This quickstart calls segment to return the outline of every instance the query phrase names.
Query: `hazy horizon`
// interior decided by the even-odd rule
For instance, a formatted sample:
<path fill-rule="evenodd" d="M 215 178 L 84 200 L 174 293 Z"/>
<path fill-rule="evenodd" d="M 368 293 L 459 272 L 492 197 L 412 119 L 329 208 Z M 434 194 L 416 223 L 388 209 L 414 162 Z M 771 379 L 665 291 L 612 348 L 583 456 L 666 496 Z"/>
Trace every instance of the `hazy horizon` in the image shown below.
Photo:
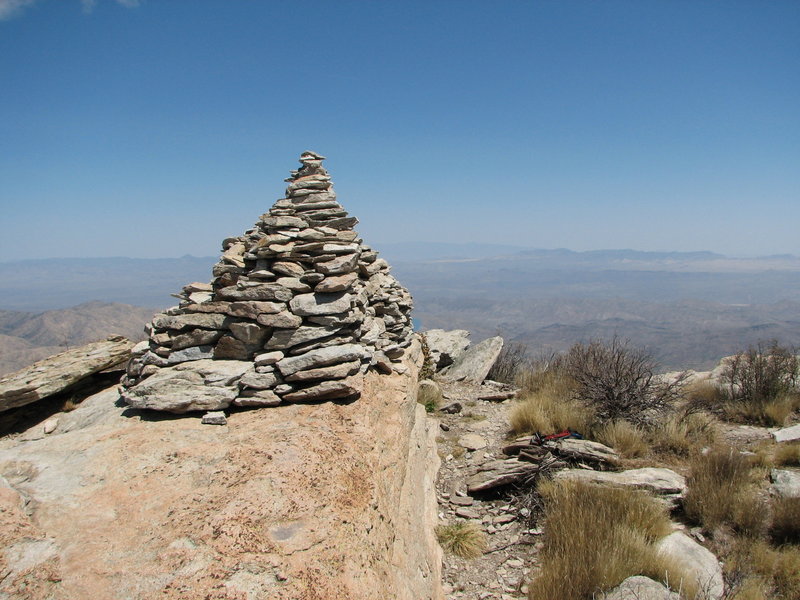
<path fill-rule="evenodd" d="M 624 0 L 516 3 L 311 1 L 298 5 L 197 0 L 190 3 L 128 0 L 0 0 L 0 74 L 2 81 L 0 139 L 0 260 L 70 256 L 204 256 L 216 254 L 221 239 L 242 233 L 283 194 L 284 180 L 302 150 L 324 153 L 343 207 L 360 219 L 359 233 L 374 246 L 414 239 L 523 245 L 531 248 L 707 250 L 731 256 L 800 255 L 800 69 L 800 2 L 633 2 Z"/>
<path fill-rule="evenodd" d="M 391 251 L 421 246 L 426 248 L 437 247 L 444 251 L 450 249 L 467 250 L 474 247 L 481 250 L 463 258 L 486 258 L 492 256 L 499 257 L 520 252 L 540 252 L 551 253 L 564 252 L 578 254 L 607 253 L 635 253 L 657 255 L 672 254 L 687 255 L 710 254 L 717 258 L 730 260 L 775 259 L 781 258 L 800 259 L 800 254 L 785 253 L 748 255 L 744 254 L 730 255 L 703 248 L 686 250 L 664 249 L 643 250 L 636 248 L 592 248 L 584 250 L 577 250 L 565 247 L 557 247 L 547 248 L 535 246 L 525 246 L 502 244 L 484 244 L 477 242 L 443 242 L 436 240 L 412 240 L 399 242 L 377 243 L 370 243 L 370 240 L 363 240 L 380 252 L 386 254 L 385 248 Z M 127 259 L 134 260 L 177 260 L 186 258 L 197 259 L 218 259 L 222 251 L 201 255 L 186 253 L 168 256 L 105 255 L 85 256 L 45 256 L 33 258 L 6 259 L 0 256 L 0 264 L 30 261 Z M 430 257 L 435 260 L 443 257 L 434 254 Z M 411 260 L 416 261 L 420 259 L 415 257 Z"/>

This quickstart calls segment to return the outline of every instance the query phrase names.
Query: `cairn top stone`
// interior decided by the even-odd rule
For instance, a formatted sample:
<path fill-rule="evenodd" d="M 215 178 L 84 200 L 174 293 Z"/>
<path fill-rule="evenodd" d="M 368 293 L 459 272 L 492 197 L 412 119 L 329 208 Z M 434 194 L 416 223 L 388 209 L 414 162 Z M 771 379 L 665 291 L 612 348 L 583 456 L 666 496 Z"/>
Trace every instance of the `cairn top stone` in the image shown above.
<path fill-rule="evenodd" d="M 292 171 L 284 195 L 242 235 L 223 239 L 221 260 L 212 268 L 212 281 L 189 283 L 177 296 L 181 304 L 155 316 L 148 326 L 149 343 L 133 356 L 122 382 L 122 398 L 136 407 L 177 412 L 224 409 L 231 404 L 242 406 L 272 406 L 285 402 L 308 402 L 358 395 L 360 377 L 371 368 L 384 373 L 402 370 L 403 351 L 412 341 L 411 311 L 413 303 L 409 293 L 390 273 L 390 265 L 361 240 L 354 227 L 357 223 L 338 202 L 331 178 L 322 165 L 325 156 L 308 150 L 300 156 L 301 169 Z M 241 361 L 248 365 L 239 378 L 224 381 L 208 380 L 208 364 L 199 362 L 204 371 L 193 377 L 184 372 L 196 361 Z M 175 379 L 193 381 L 203 397 L 194 402 L 175 393 Z M 266 355 L 283 357 L 278 360 L 264 360 Z M 319 355 L 332 358 L 319 363 Z M 385 361 L 386 349 L 392 361 Z"/>
<path fill-rule="evenodd" d="M 299 160 L 302 164 L 310 160 L 315 161 L 319 161 L 326 160 L 326 157 L 312 151 L 304 151 Z"/>

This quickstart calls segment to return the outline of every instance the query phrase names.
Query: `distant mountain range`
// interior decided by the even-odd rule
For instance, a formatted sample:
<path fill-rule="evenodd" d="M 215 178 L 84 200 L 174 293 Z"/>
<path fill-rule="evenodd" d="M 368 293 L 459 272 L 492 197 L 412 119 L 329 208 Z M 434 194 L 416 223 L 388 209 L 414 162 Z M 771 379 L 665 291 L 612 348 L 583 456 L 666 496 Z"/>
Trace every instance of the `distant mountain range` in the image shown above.
<path fill-rule="evenodd" d="M 36 313 L 0 310 L 0 375 L 14 371 L 45 357 L 65 350 L 70 347 L 102 339 L 112 334 L 119 334 L 134 340 L 144 339 L 143 327 L 156 310 L 123 304 L 98 302 L 85 303 L 71 308 Z"/>
<path fill-rule="evenodd" d="M 414 319 L 423 328 L 464 328 L 472 331 L 475 341 L 499 333 L 507 339 L 527 344 L 534 353 L 565 349 L 576 341 L 617 334 L 652 350 L 664 368 L 710 368 L 720 358 L 758 341 L 775 338 L 787 344 L 800 345 L 800 258 L 790 255 L 750 258 L 732 258 L 710 252 L 646 252 L 631 250 L 607 250 L 580 252 L 563 249 L 545 250 L 506 245 L 478 244 L 408 243 L 375 245 L 394 267 L 393 272 L 415 297 Z M 176 302 L 169 296 L 191 281 L 208 281 L 216 257 L 185 257 L 174 259 L 141 259 L 119 258 L 34 260 L 0 263 L 0 308 L 28 313 L 63 308 L 93 300 L 166 308 Z M 48 338 L 10 334 L 0 326 L 0 334 L 35 344 Z M 3 348 L 22 342 L 5 340 Z M 142 308 L 134 320 L 150 310 Z M 57 348 L 62 342 L 56 338 L 51 344 Z"/>

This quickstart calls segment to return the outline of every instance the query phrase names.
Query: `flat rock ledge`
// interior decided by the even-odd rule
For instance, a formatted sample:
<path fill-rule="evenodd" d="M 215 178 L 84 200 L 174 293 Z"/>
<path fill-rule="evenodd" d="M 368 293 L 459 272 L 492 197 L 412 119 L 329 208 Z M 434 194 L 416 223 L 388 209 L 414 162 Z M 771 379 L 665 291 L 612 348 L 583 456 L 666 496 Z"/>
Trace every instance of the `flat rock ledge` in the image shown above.
<path fill-rule="evenodd" d="M 582 469 L 567 469 L 554 473 L 555 478 L 575 479 L 598 484 L 619 486 L 645 490 L 665 500 L 672 505 L 679 503 L 685 495 L 687 487 L 685 478 L 679 474 L 669 469 L 663 468 L 648 467 L 617 472 L 607 472 Z"/>
<path fill-rule="evenodd" d="M 130 358 L 134 343 L 121 336 L 111 336 L 107 340 L 92 343 L 65 351 L 37 362 L 32 365 L 0 379 L 0 412 L 29 404 L 66 390 L 86 378 L 94 374 L 124 363 Z"/>
<path fill-rule="evenodd" d="M 77 600 L 108 598 L 183 600 L 191 598 L 297 600 L 441 600 L 441 550 L 436 540 L 437 508 L 434 483 L 439 463 L 435 439 L 438 428 L 415 398 L 417 366 L 408 359 L 405 374 L 365 373 L 362 401 L 352 403 L 282 404 L 268 410 L 232 411 L 225 426 L 203 425 L 199 419 L 164 419 L 135 414 L 116 403 L 116 389 L 108 389 L 85 399 L 75 410 L 61 415 L 57 430 L 46 436 L 39 425 L 17 437 L 0 438 L 0 540 L 1 546 L 0 598 Z M 203 387 L 238 375 L 238 370 L 202 368 Z"/>
<path fill-rule="evenodd" d="M 772 434 L 776 442 L 787 442 L 800 440 L 800 424 L 798 424 L 793 426 L 776 430 L 772 432 Z"/>

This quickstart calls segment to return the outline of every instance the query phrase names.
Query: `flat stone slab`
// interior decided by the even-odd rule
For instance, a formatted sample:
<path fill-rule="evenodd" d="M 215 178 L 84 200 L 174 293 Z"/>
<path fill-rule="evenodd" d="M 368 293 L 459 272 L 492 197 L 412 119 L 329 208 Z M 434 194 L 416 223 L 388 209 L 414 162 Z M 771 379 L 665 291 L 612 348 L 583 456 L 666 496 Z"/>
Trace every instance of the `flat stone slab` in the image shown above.
<path fill-rule="evenodd" d="M 686 491 L 686 482 L 684 477 L 669 469 L 649 467 L 618 472 L 606 472 L 581 469 L 568 469 L 556 472 L 553 478 L 577 479 L 599 484 L 605 484 L 642 489 L 666 498 L 674 502 L 683 497 Z"/>
<path fill-rule="evenodd" d="M 282 399 L 287 402 L 295 403 L 310 402 L 343 398 L 360 395 L 362 387 L 362 378 L 359 376 L 352 376 L 344 379 L 325 381 L 306 388 L 302 388 L 283 395 Z"/>
<path fill-rule="evenodd" d="M 283 376 L 289 376 L 299 371 L 327 366 L 355 360 L 361 360 L 369 356 L 369 352 L 362 346 L 358 344 L 345 344 L 341 345 L 315 349 L 298 356 L 285 357 L 277 362 L 276 366 Z"/>
<path fill-rule="evenodd" d="M 498 336 L 483 341 L 467 350 L 455 360 L 453 364 L 442 372 L 444 378 L 453 381 L 463 381 L 478 384 L 484 381 L 499 355 L 503 346 L 503 338 Z"/>
<path fill-rule="evenodd" d="M 492 489 L 522 482 L 535 475 L 540 470 L 541 465 L 512 458 L 503 460 L 492 460 L 480 466 L 475 473 L 466 480 L 467 490 L 470 494 L 483 492 Z"/>
<path fill-rule="evenodd" d="M 800 424 L 798 424 L 787 428 L 783 428 L 772 432 L 772 434 L 776 442 L 786 442 L 791 441 L 800 440 Z"/>
<path fill-rule="evenodd" d="M 201 420 L 201 424 L 218 425 L 227 425 L 227 419 L 223 411 L 210 411 L 203 416 Z"/>
<path fill-rule="evenodd" d="M 488 445 L 487 440 L 478 434 L 472 433 L 467 433 L 460 437 L 458 441 L 459 445 L 468 450 L 472 451 L 484 448 Z"/>
<path fill-rule="evenodd" d="M 545 447 L 552 449 L 557 455 L 574 460 L 605 464 L 617 464 L 620 458 L 619 454 L 611 448 L 601 443 L 588 440 L 567 438 L 560 440 L 546 443 Z"/>
<path fill-rule="evenodd" d="M 204 359 L 162 369 L 133 387 L 122 392 L 121 396 L 126 403 L 135 408 L 158 410 L 176 413 L 183 413 L 193 411 L 213 411 L 226 408 L 232 403 L 239 393 L 238 380 L 253 367 L 251 361 L 221 360 Z"/>
<path fill-rule="evenodd" d="M 125 362 L 129 359 L 133 343 L 122 336 L 113 336 L 104 341 L 92 343 L 60 353 L 37 362 L 30 366 L 8 375 L 0 379 L 0 412 L 26 405 L 60 392 L 94 374 Z"/>
<path fill-rule="evenodd" d="M 289 303 L 290 308 L 293 314 L 301 316 L 305 316 L 328 315 L 346 312 L 350 309 L 352 299 L 352 295 L 342 292 L 338 293 L 318 293 L 300 294 L 291 299 Z"/>

